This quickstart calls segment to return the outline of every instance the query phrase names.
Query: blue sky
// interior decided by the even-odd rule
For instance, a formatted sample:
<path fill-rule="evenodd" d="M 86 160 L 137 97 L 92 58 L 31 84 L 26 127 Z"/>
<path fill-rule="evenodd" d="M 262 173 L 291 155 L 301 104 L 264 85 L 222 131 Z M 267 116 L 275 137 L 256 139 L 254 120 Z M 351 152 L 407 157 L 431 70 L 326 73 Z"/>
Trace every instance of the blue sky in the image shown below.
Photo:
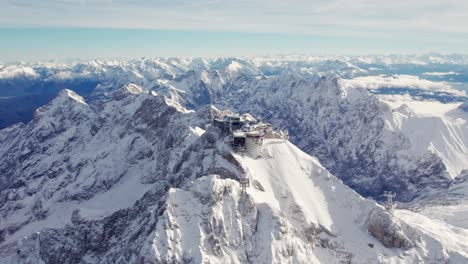
<path fill-rule="evenodd" d="M 468 1 L 462 0 L 404 0 L 385 1 L 381 0 L 292 0 L 286 1 L 272 0 L 268 1 L 254 0 L 201 0 L 197 1 L 179 0 L 44 0 L 40 1 L 26 0 L 0 0 L 0 61 L 61 59 L 68 58 L 148 57 L 161 56 L 252 56 L 291 53 L 300 53 L 316 55 L 348 54 L 438 52 L 447 53 L 468 53 Z"/>

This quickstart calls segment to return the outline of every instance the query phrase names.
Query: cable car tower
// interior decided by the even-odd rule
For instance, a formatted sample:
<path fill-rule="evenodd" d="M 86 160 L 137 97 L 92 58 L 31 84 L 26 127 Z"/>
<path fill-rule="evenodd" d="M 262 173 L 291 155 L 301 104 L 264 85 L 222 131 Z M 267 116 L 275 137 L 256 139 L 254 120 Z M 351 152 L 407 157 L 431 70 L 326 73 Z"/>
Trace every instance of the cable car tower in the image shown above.
<path fill-rule="evenodd" d="M 247 192 L 247 187 L 251 186 L 250 185 L 250 182 L 248 177 L 243 177 L 239 179 L 240 186 L 242 191 L 242 194 L 246 194 Z"/>
<path fill-rule="evenodd" d="M 387 201 L 384 206 L 389 213 L 393 215 L 394 211 L 394 210 L 396 207 L 396 203 L 393 202 L 393 199 L 396 195 L 396 193 L 389 191 L 385 191 L 383 195 L 384 196 L 387 198 Z"/>

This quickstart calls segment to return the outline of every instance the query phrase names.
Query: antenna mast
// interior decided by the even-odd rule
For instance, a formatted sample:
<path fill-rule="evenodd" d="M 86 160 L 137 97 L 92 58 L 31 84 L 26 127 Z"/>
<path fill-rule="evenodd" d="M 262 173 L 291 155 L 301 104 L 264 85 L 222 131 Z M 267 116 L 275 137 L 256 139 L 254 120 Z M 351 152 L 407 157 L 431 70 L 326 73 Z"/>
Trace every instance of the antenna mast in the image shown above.
<path fill-rule="evenodd" d="M 396 207 L 396 203 L 393 202 L 393 199 L 396 195 L 396 193 L 389 191 L 385 191 L 383 195 L 383 196 L 387 197 L 387 201 L 385 205 L 386 210 L 391 214 L 393 215 L 394 210 Z"/>

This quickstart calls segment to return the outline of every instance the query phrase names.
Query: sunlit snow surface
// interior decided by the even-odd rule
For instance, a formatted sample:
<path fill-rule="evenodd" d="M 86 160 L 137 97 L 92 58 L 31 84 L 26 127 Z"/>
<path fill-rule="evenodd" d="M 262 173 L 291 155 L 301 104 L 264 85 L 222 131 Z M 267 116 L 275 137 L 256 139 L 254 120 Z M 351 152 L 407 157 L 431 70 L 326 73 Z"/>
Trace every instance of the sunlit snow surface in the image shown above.
<path fill-rule="evenodd" d="M 378 97 L 390 105 L 394 111 L 394 125 L 406 134 L 413 143 L 412 147 L 413 151 L 418 152 L 428 149 L 442 158 L 452 178 L 458 176 L 460 172 L 468 167 L 468 147 L 466 143 L 468 139 L 468 112 L 459 109 L 460 103 L 443 103 L 435 101 L 427 101 L 415 100 L 409 96 L 389 95 L 383 95 Z M 442 243 L 456 250 L 461 249 L 465 251 L 468 247 L 468 182 L 453 184 L 449 190 L 425 194 L 427 197 L 410 204 L 410 208 L 418 213 L 405 210 L 398 211 L 397 215 L 415 227 L 424 232 L 433 235 Z M 453 263 L 465 263 L 466 260 L 458 260 Z"/>
<path fill-rule="evenodd" d="M 388 126 L 396 130 L 402 131 L 410 140 L 412 149 L 416 154 L 420 154 L 427 150 L 429 150 L 441 157 L 444 162 L 451 177 L 456 177 L 464 169 L 468 168 L 468 113 L 458 108 L 462 103 L 443 103 L 435 101 L 423 101 L 415 100 L 409 96 L 391 95 L 383 95 L 378 97 L 393 109 L 393 120 L 388 121 Z"/>
<path fill-rule="evenodd" d="M 352 260 L 352 263 L 417 263 L 421 261 L 436 263 L 448 258 L 454 263 L 463 263 L 468 257 L 468 247 L 464 241 L 468 231 L 437 220 L 432 220 L 419 214 L 403 210 L 397 210 L 395 219 L 401 222 L 406 234 L 416 241 L 416 247 L 408 250 L 386 248 L 367 231 L 367 223 L 369 215 L 373 210 L 385 210 L 372 201 L 363 198 L 347 187 L 339 180 L 322 167 L 316 159 L 304 153 L 290 143 L 282 140 L 267 140 L 263 147 L 260 158 L 255 159 L 239 153 L 235 155 L 245 169 L 251 185 L 246 194 L 242 194 L 237 182 L 213 176 L 206 176 L 196 180 L 179 189 L 171 189 L 167 203 L 167 209 L 162 221 L 158 225 L 152 248 L 156 254 L 156 260 L 162 261 L 186 254 L 192 256 L 192 261 L 216 263 L 245 261 L 246 253 L 249 260 L 258 263 L 338 263 Z M 316 241 L 327 241 L 328 246 L 313 245 L 305 242 L 311 225 L 328 231 L 317 234 Z M 223 245 L 222 253 L 212 255 L 209 243 L 211 235 L 208 230 L 215 229 L 214 242 Z M 289 248 L 294 248 L 294 255 L 289 257 L 285 251 Z"/>

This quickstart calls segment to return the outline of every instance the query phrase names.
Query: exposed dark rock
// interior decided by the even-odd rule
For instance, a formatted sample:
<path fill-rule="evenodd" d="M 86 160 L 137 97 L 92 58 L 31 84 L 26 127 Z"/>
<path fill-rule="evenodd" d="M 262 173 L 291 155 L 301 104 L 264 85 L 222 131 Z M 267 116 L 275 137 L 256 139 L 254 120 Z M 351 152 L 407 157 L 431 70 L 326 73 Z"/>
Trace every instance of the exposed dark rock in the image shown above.
<path fill-rule="evenodd" d="M 387 212 L 382 210 L 375 210 L 371 212 L 369 217 L 367 227 L 369 232 L 376 238 L 385 246 L 389 248 L 401 248 L 406 250 L 414 247 L 414 243 L 406 236 L 402 230 L 401 226 L 397 219 Z"/>

